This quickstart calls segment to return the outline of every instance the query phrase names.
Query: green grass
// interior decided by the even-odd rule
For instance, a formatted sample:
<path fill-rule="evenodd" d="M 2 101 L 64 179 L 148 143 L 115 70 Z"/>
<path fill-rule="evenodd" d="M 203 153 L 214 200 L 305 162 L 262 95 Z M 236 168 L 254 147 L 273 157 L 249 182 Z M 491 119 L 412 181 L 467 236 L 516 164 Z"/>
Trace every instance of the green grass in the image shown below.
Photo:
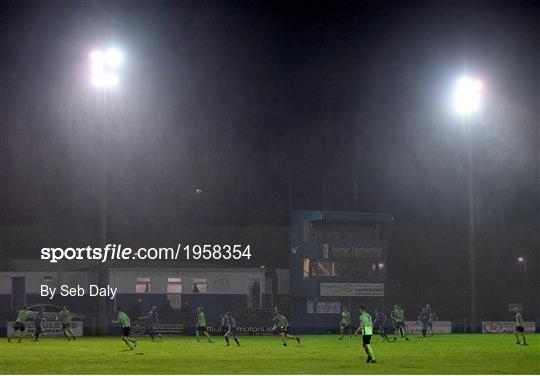
<path fill-rule="evenodd" d="M 408 343 L 401 339 L 396 342 L 382 343 L 379 337 L 374 337 L 372 345 L 377 357 L 378 364 L 366 364 L 360 337 L 339 342 L 336 335 L 318 335 L 304 336 L 300 345 L 291 340 L 287 347 L 282 346 L 280 340 L 273 336 L 240 337 L 242 347 L 238 348 L 233 344 L 225 348 L 223 338 L 215 337 L 213 345 L 201 339 L 200 343 L 195 342 L 194 337 L 169 337 L 153 344 L 147 337 L 141 338 L 135 351 L 129 351 L 120 338 L 106 337 L 83 337 L 74 342 L 56 338 L 44 338 L 35 344 L 26 338 L 20 345 L 16 341 L 9 343 L 3 338 L 0 344 L 0 373 L 5 374 L 170 374 L 188 373 L 193 374 L 240 373 L 263 374 L 303 373 L 316 374 L 368 374 L 372 373 L 393 374 L 540 374 L 540 335 L 528 335 L 529 346 L 517 346 L 513 335 L 479 334 L 456 334 L 452 335 L 439 335 L 424 339 L 412 337 Z"/>

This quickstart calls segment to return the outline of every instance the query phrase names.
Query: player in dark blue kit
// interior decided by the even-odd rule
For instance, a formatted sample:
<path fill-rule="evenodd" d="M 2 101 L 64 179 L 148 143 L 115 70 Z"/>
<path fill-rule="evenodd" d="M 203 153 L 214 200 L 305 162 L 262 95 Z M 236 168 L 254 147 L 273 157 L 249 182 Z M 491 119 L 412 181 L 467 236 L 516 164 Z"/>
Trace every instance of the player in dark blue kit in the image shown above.
<path fill-rule="evenodd" d="M 35 325 L 34 339 L 31 341 L 35 342 L 38 341 L 39 335 L 43 332 L 42 327 L 42 323 L 44 320 L 44 314 L 45 308 L 42 306 L 38 312 L 36 314 L 34 319 Z"/>
<path fill-rule="evenodd" d="M 276 329 L 278 329 L 279 317 L 279 311 L 277 305 L 273 310 L 271 318 L 272 328 L 272 333 L 275 335 L 280 335 L 279 331 Z"/>
<path fill-rule="evenodd" d="M 240 344 L 237 337 L 237 325 L 235 317 L 229 312 L 227 312 L 226 315 L 227 323 L 227 327 L 228 329 L 224 336 L 224 337 L 226 341 L 226 346 L 230 346 L 229 336 L 233 335 L 233 340 L 235 341 L 238 346 L 240 346 Z"/>
<path fill-rule="evenodd" d="M 423 307 L 421 312 L 419 316 L 418 317 L 418 321 L 422 326 L 421 333 L 420 337 L 425 338 L 429 324 L 431 321 L 431 314 L 428 310 L 427 307 Z"/>
<path fill-rule="evenodd" d="M 156 331 L 156 327 L 159 323 L 158 317 L 157 306 L 153 306 L 149 312 L 146 316 L 141 317 L 141 319 L 146 319 L 147 323 L 147 331 L 153 341 L 155 341 L 155 336 L 157 335 L 161 340 L 162 338 L 162 334 Z"/>
<path fill-rule="evenodd" d="M 430 304 L 426 304 L 425 308 L 430 317 L 429 321 L 427 325 L 427 329 L 429 329 L 430 335 L 431 336 L 433 336 L 433 320 L 438 320 L 438 317 L 431 307 Z"/>
<path fill-rule="evenodd" d="M 383 312 L 378 310 L 378 308 L 375 308 L 374 314 L 375 318 L 373 322 L 374 330 L 374 331 L 379 333 L 381 335 L 383 342 L 389 340 L 389 339 L 386 334 L 386 327 L 387 317 Z"/>

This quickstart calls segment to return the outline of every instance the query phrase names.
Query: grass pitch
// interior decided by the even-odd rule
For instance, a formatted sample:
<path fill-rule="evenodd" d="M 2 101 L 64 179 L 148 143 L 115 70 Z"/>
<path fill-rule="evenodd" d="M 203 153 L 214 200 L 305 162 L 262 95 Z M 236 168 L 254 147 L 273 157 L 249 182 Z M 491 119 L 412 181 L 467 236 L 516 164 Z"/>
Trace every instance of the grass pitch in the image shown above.
<path fill-rule="evenodd" d="M 234 374 L 238 373 L 265 374 L 423 374 L 540 374 L 540 335 L 527 335 L 529 346 L 517 346 L 513 335 L 479 334 L 453 334 L 423 338 L 413 337 L 407 342 L 401 339 L 395 342 L 382 343 L 379 337 L 373 337 L 372 345 L 377 357 L 378 364 L 366 364 L 360 337 L 339 341 L 337 335 L 317 335 L 303 336 L 301 345 L 292 340 L 287 347 L 282 346 L 280 339 L 275 336 L 240 337 L 241 345 L 238 349 L 231 340 L 231 347 L 225 347 L 223 337 L 213 337 L 215 343 L 211 344 L 201 338 L 201 342 L 197 343 L 194 337 L 168 337 L 153 343 L 146 337 L 140 338 L 138 347 L 131 352 L 119 338 L 107 337 L 82 337 L 74 342 L 58 338 L 44 338 L 32 343 L 27 337 L 20 344 L 15 340 L 10 343 L 3 337 L 0 344 L 0 374 L 165 374 Z"/>

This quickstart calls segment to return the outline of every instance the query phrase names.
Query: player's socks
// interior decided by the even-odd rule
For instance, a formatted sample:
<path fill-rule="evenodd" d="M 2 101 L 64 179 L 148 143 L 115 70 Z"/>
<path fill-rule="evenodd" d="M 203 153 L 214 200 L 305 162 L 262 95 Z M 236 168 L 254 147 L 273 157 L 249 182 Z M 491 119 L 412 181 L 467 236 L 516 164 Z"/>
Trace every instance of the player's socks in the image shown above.
<path fill-rule="evenodd" d="M 367 349 L 368 353 L 373 360 L 375 360 L 375 356 L 374 352 L 370 346 L 369 345 Z"/>
<path fill-rule="evenodd" d="M 234 340 L 239 347 L 240 345 L 240 344 L 237 338 L 234 338 Z"/>
<path fill-rule="evenodd" d="M 230 342 L 228 336 L 225 336 L 225 338 L 227 346 L 231 345 L 230 344 Z"/>
<path fill-rule="evenodd" d="M 296 340 L 299 344 L 300 342 L 300 337 L 296 337 Z"/>

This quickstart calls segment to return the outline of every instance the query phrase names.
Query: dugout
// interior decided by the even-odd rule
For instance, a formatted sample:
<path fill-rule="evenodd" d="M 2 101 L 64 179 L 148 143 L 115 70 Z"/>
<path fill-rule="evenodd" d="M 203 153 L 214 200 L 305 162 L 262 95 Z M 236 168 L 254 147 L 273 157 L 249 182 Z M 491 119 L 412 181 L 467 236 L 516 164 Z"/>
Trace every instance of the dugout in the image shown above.
<path fill-rule="evenodd" d="M 341 307 L 346 307 L 351 313 L 353 322 L 357 322 L 357 313 L 360 305 L 366 305 L 371 312 L 376 307 L 384 307 L 384 301 L 386 274 L 387 241 L 381 237 L 381 227 L 392 222 L 393 216 L 385 214 L 346 212 L 294 210 L 291 214 L 290 241 L 291 245 L 290 260 L 291 326 L 300 332 L 323 332 L 336 331 L 340 320 Z"/>

